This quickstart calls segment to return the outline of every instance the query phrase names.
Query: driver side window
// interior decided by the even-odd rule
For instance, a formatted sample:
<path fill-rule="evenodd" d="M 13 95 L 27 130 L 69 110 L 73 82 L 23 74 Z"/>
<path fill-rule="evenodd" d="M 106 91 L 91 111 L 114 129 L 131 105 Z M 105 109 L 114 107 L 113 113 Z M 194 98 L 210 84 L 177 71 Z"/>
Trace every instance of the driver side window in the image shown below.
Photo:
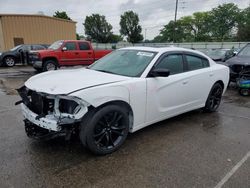
<path fill-rule="evenodd" d="M 66 47 L 68 51 L 77 50 L 77 48 L 75 42 L 67 42 L 64 47 Z"/>
<path fill-rule="evenodd" d="M 163 58 L 160 62 L 160 63 L 157 64 L 155 68 L 160 69 L 162 68 L 167 69 L 170 71 L 170 75 L 176 74 L 184 72 L 183 58 L 181 54 L 170 54 L 172 55 L 168 55 Z"/>

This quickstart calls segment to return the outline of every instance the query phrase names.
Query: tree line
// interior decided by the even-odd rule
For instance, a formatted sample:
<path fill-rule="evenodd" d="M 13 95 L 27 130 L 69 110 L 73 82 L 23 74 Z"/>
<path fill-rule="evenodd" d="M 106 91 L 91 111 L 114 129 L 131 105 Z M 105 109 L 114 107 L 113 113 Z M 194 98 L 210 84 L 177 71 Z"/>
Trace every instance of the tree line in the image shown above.
<path fill-rule="evenodd" d="M 242 10 L 238 8 L 238 6 L 232 3 L 228 3 L 226 4 L 220 5 L 210 11 L 204 12 L 195 12 L 190 16 L 186 16 L 182 17 L 175 22 L 171 21 L 160 30 L 160 34 L 154 38 L 153 42 L 195 42 L 218 41 L 250 41 L 250 7 Z"/>
<path fill-rule="evenodd" d="M 196 12 L 189 16 L 180 17 L 176 22 L 172 20 L 161 29 L 159 35 L 154 38 L 151 42 L 198 42 L 221 41 L 250 41 L 250 6 L 244 9 L 240 9 L 235 3 L 225 3 L 214 8 L 210 11 L 202 12 Z M 85 30 L 86 39 L 101 43 L 111 43 L 121 41 L 126 37 L 128 42 L 135 43 L 143 41 L 142 28 L 139 22 L 139 18 L 138 14 L 132 11 L 126 11 L 120 17 L 120 35 L 117 35 L 112 32 L 113 26 L 109 23 L 108 23 L 104 15 L 97 14 L 93 14 L 89 16 L 86 16 L 84 23 L 83 23 Z M 71 20 L 66 13 L 57 11 L 54 16 L 55 17 Z"/>
<path fill-rule="evenodd" d="M 139 23 L 139 15 L 132 11 L 126 11 L 128 12 L 124 12 L 124 14 L 120 16 L 120 35 L 117 35 L 112 32 L 113 28 L 111 24 L 107 22 L 106 17 L 103 15 L 97 14 L 93 14 L 89 16 L 86 16 L 84 23 L 83 23 L 85 31 L 86 39 L 89 40 L 96 42 L 103 43 L 116 43 L 123 40 L 124 37 L 126 37 L 127 41 L 133 43 L 135 43 L 143 41 L 142 28 Z M 54 17 L 70 20 L 72 19 L 67 15 L 65 11 L 62 12 L 56 11 L 54 15 Z M 79 34 L 76 38 L 80 38 Z"/>

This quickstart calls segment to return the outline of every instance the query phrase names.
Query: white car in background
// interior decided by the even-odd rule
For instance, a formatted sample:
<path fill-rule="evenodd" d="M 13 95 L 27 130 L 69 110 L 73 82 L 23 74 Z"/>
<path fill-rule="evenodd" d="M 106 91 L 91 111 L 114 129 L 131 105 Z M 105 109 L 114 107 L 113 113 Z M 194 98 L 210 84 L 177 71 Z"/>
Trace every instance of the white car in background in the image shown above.
<path fill-rule="evenodd" d="M 222 96 L 226 89 L 229 79 L 229 71 L 228 67 L 218 64 L 202 53 L 197 51 L 174 47 L 164 48 L 134 47 L 119 49 L 108 55 L 86 68 L 52 71 L 34 76 L 27 81 L 23 87 L 18 90 L 22 100 L 16 103 L 21 103 L 22 110 L 25 120 L 25 129 L 28 136 L 35 138 L 49 138 L 57 136 L 66 136 L 68 139 L 72 133 L 79 133 L 82 144 L 96 154 L 108 154 L 118 149 L 124 142 L 129 132 L 134 132 L 149 125 L 160 121 L 195 109 L 204 108 L 205 111 L 211 112 L 216 111 L 220 104 Z"/>

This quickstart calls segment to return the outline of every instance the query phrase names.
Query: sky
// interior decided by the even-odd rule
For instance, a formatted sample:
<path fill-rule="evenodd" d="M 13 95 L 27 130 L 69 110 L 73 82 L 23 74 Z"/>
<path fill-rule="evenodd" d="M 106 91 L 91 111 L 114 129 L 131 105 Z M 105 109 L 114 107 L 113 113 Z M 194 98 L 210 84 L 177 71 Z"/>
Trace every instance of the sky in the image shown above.
<path fill-rule="evenodd" d="M 175 7 L 175 0 L 59 0 L 55 1 L 51 0 L 0 0 L 0 14 L 6 13 L 25 14 L 38 14 L 39 12 L 49 16 L 53 15 L 55 11 L 66 11 L 69 17 L 73 20 L 77 22 L 76 27 L 77 33 L 84 34 L 84 29 L 83 24 L 85 17 L 94 13 L 98 13 L 106 16 L 107 21 L 113 26 L 113 31 L 115 34 L 119 34 L 120 25 L 119 27 L 120 15 L 124 12 L 130 10 L 134 11 L 139 15 L 140 23 L 143 29 L 142 33 L 145 39 L 152 39 L 159 34 L 160 29 L 170 21 L 174 19 Z M 233 3 L 237 4 L 239 8 L 246 8 L 250 4 L 250 0 L 179 0 L 178 6 L 177 19 L 183 16 L 192 15 L 193 12 L 202 11 L 207 11 L 223 3 Z"/>

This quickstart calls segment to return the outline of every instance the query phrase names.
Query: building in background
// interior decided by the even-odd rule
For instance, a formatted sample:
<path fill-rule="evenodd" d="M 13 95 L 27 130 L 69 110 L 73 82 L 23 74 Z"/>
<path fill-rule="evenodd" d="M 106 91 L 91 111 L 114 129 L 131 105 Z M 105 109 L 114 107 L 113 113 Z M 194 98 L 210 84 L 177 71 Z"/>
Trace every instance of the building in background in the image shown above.
<path fill-rule="evenodd" d="M 58 40 L 76 40 L 76 22 L 48 16 L 42 15 L 33 15 L 11 14 L 0 14 L 0 51 L 8 50 L 20 44 L 50 44 Z"/>

